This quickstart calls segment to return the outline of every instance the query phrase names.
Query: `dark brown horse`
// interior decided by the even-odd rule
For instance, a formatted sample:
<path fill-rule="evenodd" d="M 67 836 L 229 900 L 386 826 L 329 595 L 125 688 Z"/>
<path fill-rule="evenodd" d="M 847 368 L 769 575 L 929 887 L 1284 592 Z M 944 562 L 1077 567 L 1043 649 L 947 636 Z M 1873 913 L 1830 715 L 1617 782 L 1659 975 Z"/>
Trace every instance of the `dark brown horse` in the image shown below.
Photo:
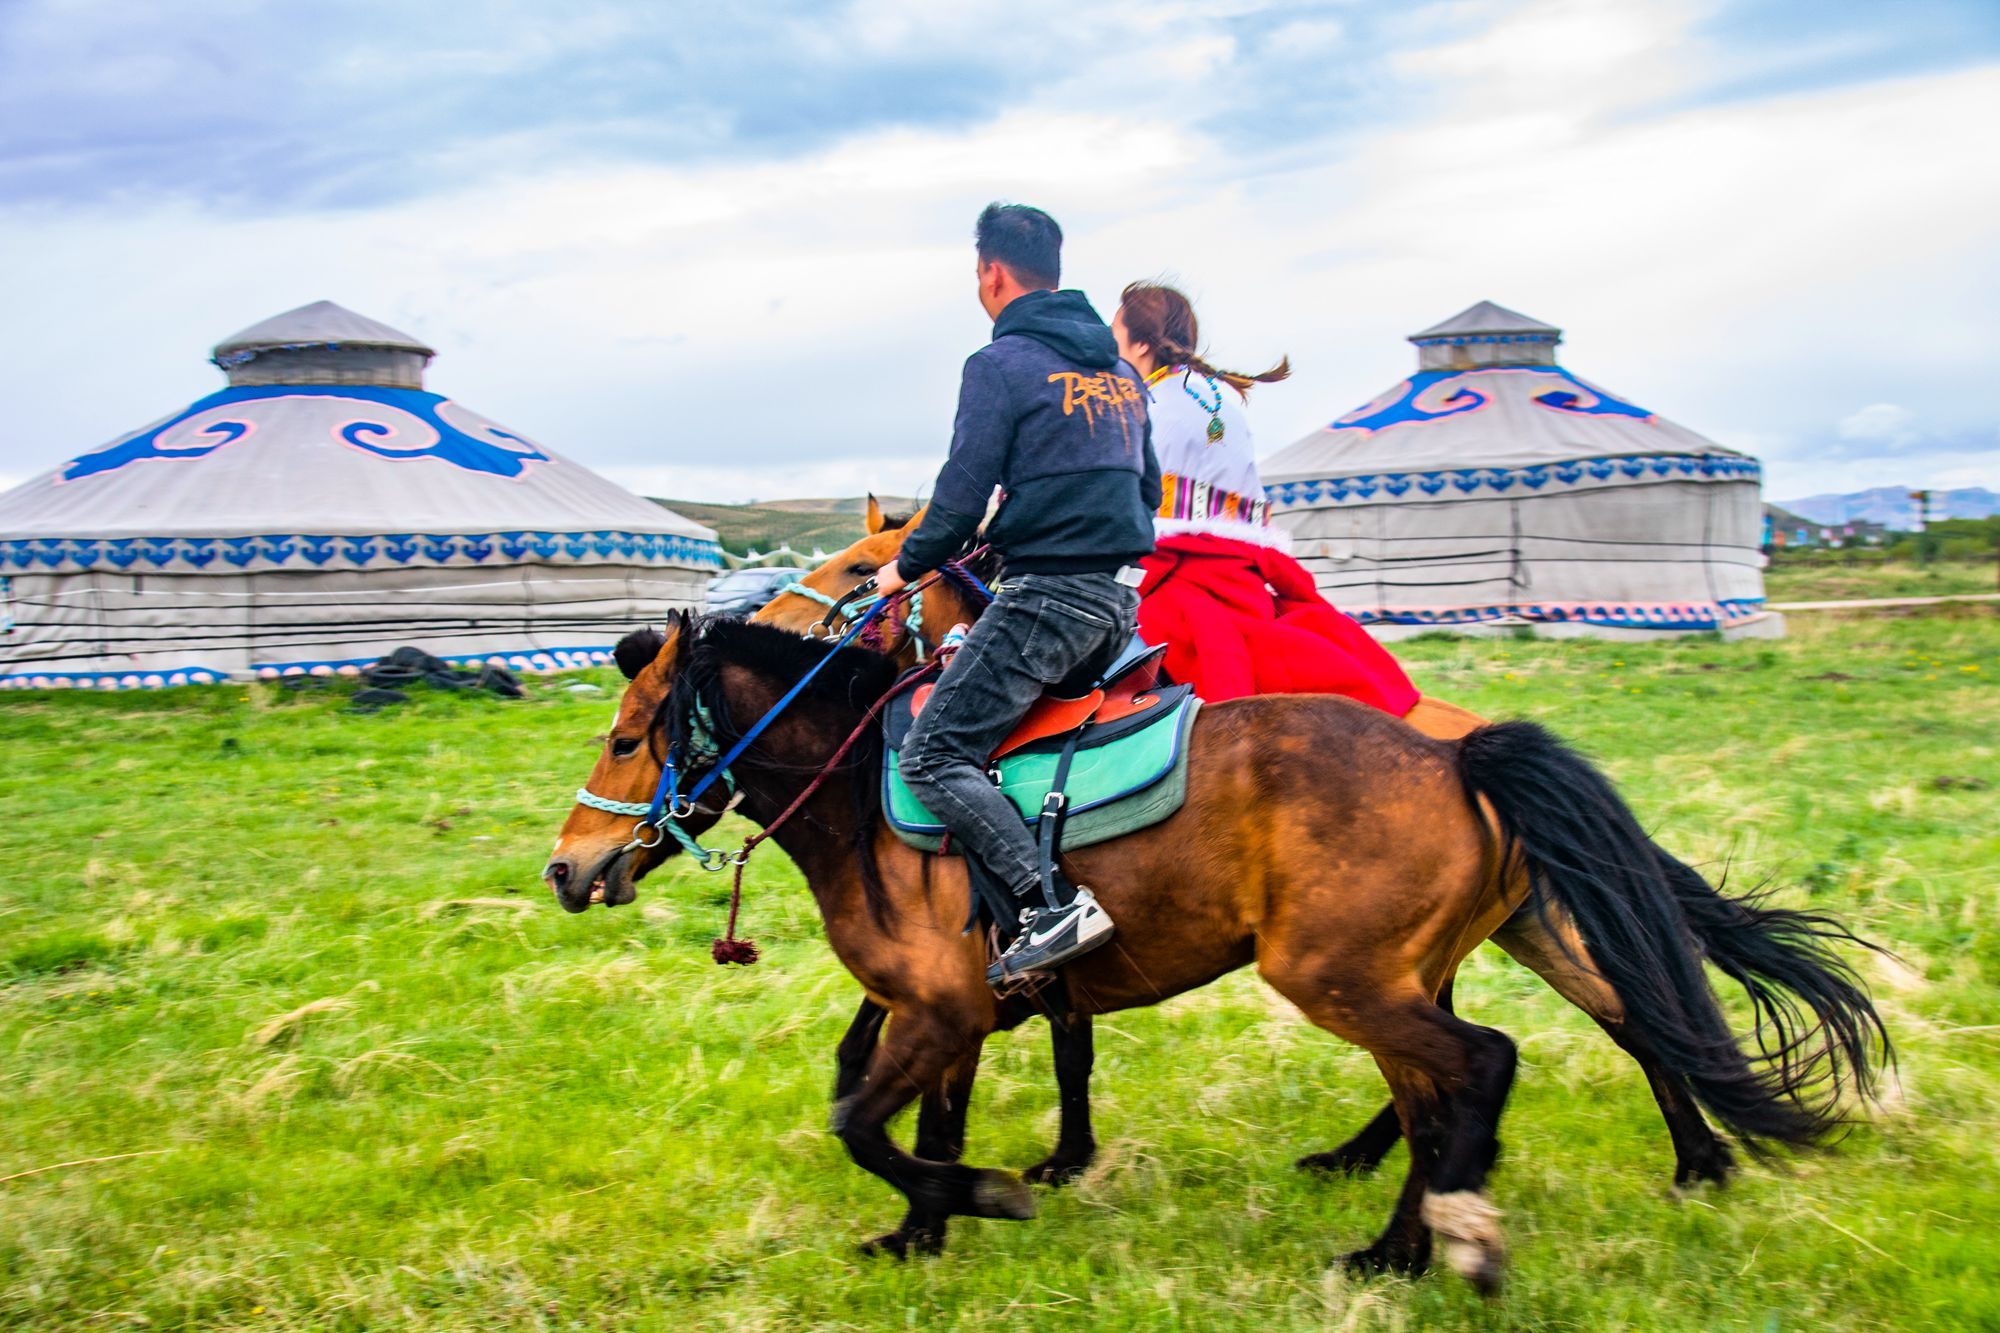
<path fill-rule="evenodd" d="M 1733 1155 L 1705 1118 L 1687 1085 L 1661 1063 L 1642 1035 L 1625 1022 L 1623 1000 L 1592 961 L 1588 949 L 1558 911 L 1522 910 L 1495 931 L 1493 943 L 1533 971 L 1601 1026 L 1639 1064 L 1653 1091 L 1675 1151 L 1674 1185 L 1725 1184 L 1734 1170 Z M 1773 987 L 1780 992 L 1810 989 L 1818 979 L 1791 966 L 1794 955 L 1761 947 L 1769 932 L 1788 930 L 1805 940 L 1817 922 L 1800 921 L 1781 910 L 1740 905 L 1718 897 L 1700 875 L 1662 851 L 1664 870 L 1685 911 L 1708 918 L 1717 941 L 1710 960 L 1754 989 Z M 752 618 L 803 634 L 841 628 L 858 612 L 840 602 L 895 556 L 916 521 L 887 517 L 871 495 L 866 515 L 868 535 L 804 575 Z M 1052 1153 L 1022 1174 L 1032 1182 L 1061 1184 L 1083 1173 L 1096 1153 L 1088 1089 L 1095 1052 L 1089 1015 L 1059 1011 L 1050 1014 L 1054 1067 L 1059 1089 L 1060 1131 Z M 977 618 L 984 604 L 961 583 L 945 578 L 910 605 L 891 609 L 876 640 L 904 666 L 915 665 L 921 644 L 936 644 L 953 624 Z M 1357 1133 L 1332 1150 L 1309 1153 L 1296 1163 L 1303 1169 L 1354 1174 L 1371 1172 L 1401 1137 L 1395 1107 L 1389 1103 Z M 1402 720 L 1433 739 L 1453 741 L 1488 723 L 1485 718 L 1428 695 Z M 844 1063 L 865 1062 L 885 1014 L 864 995 L 841 1052 Z M 1453 980 L 1448 977 L 1439 993 L 1440 1007 L 1453 1009 Z M 1743 920 L 1759 921 L 1761 930 L 1740 930 Z"/>
<path fill-rule="evenodd" d="M 1086 1015 L 1154 1004 L 1248 964 L 1317 1024 L 1371 1051 L 1389 1086 L 1410 1155 L 1409 1175 L 1386 1232 L 1347 1260 L 1359 1270 L 1421 1271 L 1439 1231 L 1452 1266 L 1485 1289 L 1499 1280 L 1505 1243 L 1484 1187 L 1516 1058 L 1508 1037 L 1445 1013 L 1435 998 L 1465 956 L 1530 902 L 1563 912 L 1625 1002 L 1625 1028 L 1745 1143 L 1810 1144 L 1839 1123 L 1833 1100 L 1848 1076 L 1865 1091 L 1880 1025 L 1866 998 L 1823 952 L 1822 934 L 1764 930 L 1765 945 L 1815 982 L 1797 994 L 1760 997 L 1795 1019 L 1787 1037 L 1765 1039 L 1754 1062 L 1734 1040 L 1701 968 L 1714 924 L 1685 911 L 1655 849 L 1601 775 L 1532 724 L 1510 722 L 1443 744 L 1356 703 L 1321 696 L 1268 696 L 1207 707 L 1193 729 L 1187 804 L 1165 823 L 1069 858 L 1124 928 L 1115 943 L 1063 969 L 1070 1002 Z M 984 982 L 985 941 L 961 930 L 970 900 L 961 863 L 906 848 L 879 817 L 880 746 L 865 728 L 862 743 L 775 835 L 812 888 L 834 952 L 889 1018 L 863 1068 L 843 1068 L 833 1125 L 854 1159 L 907 1196 L 905 1223 L 870 1245 L 897 1253 L 940 1246 L 949 1216 L 1027 1217 L 1033 1198 L 1014 1175 L 960 1164 L 965 1108 L 984 1038 L 1032 1012 L 997 998 Z M 589 786 L 599 797 L 643 802 L 658 781 L 667 736 L 706 728 L 726 748 L 827 654 L 826 646 L 760 625 L 675 618 L 664 632 L 628 636 L 617 656 L 632 682 Z M 894 663 L 873 652 L 843 649 L 733 767 L 743 815 L 765 825 L 799 797 L 894 679 Z M 545 876 L 566 910 L 624 903 L 674 844 L 635 847 L 634 819 L 579 804 L 561 833 Z M 914 1156 L 889 1140 L 888 1119 L 916 1098 L 926 1100 Z M 697 837 L 722 813 L 713 797 L 681 821 Z M 1746 907 L 1716 895 L 1748 932 L 1763 929 Z"/>

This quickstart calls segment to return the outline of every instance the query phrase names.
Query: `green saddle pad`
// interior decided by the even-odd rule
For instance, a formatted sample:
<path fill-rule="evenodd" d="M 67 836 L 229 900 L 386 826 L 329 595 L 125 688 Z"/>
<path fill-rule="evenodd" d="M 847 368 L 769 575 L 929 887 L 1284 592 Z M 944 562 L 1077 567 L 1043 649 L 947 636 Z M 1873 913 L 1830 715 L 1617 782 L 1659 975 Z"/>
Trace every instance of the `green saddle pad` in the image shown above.
<path fill-rule="evenodd" d="M 1076 752 L 1067 785 L 1071 811 L 1063 831 L 1064 847 L 1085 847 L 1149 827 L 1176 813 L 1186 800 L 1188 741 L 1201 701 L 1190 694 L 1167 718 L 1105 744 Z M 884 765 L 884 811 L 891 827 L 905 843 L 921 850 L 937 852 L 946 829 L 906 786 L 901 775 L 899 750 L 888 749 Z M 1031 828 L 1038 822 L 1060 756 L 1052 750 L 1033 750 L 1010 755 L 1000 761 L 1000 787 Z"/>

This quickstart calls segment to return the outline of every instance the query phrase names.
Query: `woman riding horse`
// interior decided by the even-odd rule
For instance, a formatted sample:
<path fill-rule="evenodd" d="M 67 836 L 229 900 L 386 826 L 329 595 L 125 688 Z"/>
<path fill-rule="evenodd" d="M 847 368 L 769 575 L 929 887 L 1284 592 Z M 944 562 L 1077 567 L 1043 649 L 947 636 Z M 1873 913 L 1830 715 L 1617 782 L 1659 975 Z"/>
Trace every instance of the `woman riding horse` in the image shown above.
<path fill-rule="evenodd" d="M 1218 370 L 1200 355 L 1198 322 L 1186 296 L 1166 285 L 1134 283 L 1125 288 L 1111 326 L 1122 356 L 1142 374 L 1148 387 L 1152 442 L 1163 472 L 1163 499 L 1155 520 L 1156 550 L 1141 562 L 1147 578 L 1141 586 L 1140 633 L 1148 643 L 1167 646 L 1165 668 L 1173 681 L 1191 685 L 1203 700 L 1218 701 L 1255 694 L 1332 693 L 1357 699 L 1400 717 L 1415 707 L 1419 693 L 1397 661 L 1355 621 L 1320 598 L 1311 575 L 1289 555 L 1290 533 L 1272 525 L 1243 407 L 1249 387 L 1289 377 L 1288 360 L 1256 376 Z"/>

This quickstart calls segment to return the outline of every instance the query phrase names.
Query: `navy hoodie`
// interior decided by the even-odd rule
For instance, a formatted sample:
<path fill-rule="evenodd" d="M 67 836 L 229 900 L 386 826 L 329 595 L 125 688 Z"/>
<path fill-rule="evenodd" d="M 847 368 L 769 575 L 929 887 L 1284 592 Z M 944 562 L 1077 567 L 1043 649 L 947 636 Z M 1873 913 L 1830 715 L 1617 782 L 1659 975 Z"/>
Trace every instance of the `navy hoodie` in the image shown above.
<path fill-rule="evenodd" d="M 949 456 L 936 482 L 924 520 L 905 542 L 897 562 L 900 573 L 913 580 L 960 553 L 974 536 L 996 485 L 1005 496 L 986 533 L 1010 574 L 1107 572 L 1140 559 L 1154 548 L 1153 518 L 1161 502 L 1161 472 L 1151 444 L 1145 391 L 1134 369 L 1118 357 L 1114 336 L 1080 291 L 1027 292 L 1004 308 L 994 326 L 992 342 L 966 360 Z"/>

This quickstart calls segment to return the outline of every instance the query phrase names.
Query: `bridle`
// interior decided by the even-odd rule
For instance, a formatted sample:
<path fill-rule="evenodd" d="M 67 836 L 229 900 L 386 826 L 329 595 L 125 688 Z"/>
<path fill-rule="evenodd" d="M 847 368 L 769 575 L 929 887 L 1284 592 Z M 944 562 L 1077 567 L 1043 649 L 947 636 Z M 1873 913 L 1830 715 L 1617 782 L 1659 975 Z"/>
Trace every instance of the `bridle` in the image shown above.
<path fill-rule="evenodd" d="M 668 742 L 654 796 L 647 804 L 605 798 L 583 786 L 576 793 L 577 803 L 609 813 L 638 818 L 625 852 L 656 848 L 671 835 L 704 871 L 718 872 L 747 856 L 747 850 L 733 855 L 720 849 L 705 848 L 680 824 L 698 811 L 701 799 L 720 781 L 733 792 L 736 784 L 731 768 L 838 654 L 899 599 L 901 595 L 878 599 L 850 625 L 842 637 L 723 754 L 714 743 L 712 729 L 701 716 L 705 711 L 697 700 L 688 737 L 681 737 L 677 712 L 668 717 Z M 680 789 L 684 772 L 704 764 L 708 766 L 684 794 Z"/>
<path fill-rule="evenodd" d="M 837 599 L 794 584 L 792 589 L 824 601 L 829 609 L 808 637 L 831 638 L 835 617 L 848 621 L 845 629 L 829 650 L 723 753 L 714 741 L 714 730 L 697 698 L 687 737 L 681 736 L 678 714 L 668 716 L 668 743 L 654 797 L 646 804 L 612 799 L 580 786 L 574 799 L 585 807 L 638 819 L 625 852 L 656 848 L 670 835 L 704 871 L 715 872 L 743 864 L 749 847 L 735 853 L 704 847 L 680 824 L 700 810 L 700 801 L 720 782 L 732 793 L 737 789 L 732 767 L 830 662 L 900 601 L 912 606 L 905 623 L 912 626 L 920 614 L 922 591 L 947 576 L 990 602 L 992 592 L 959 561 L 953 561 L 892 595 L 875 594 L 872 577 Z M 681 789 L 684 774 L 705 765 L 706 769 L 684 793 Z"/>
<path fill-rule="evenodd" d="M 711 945 L 717 963 L 753 964 L 759 956 L 753 943 L 735 938 L 744 870 L 755 847 L 791 818 L 835 771 L 892 698 L 941 664 L 934 660 L 902 678 L 867 710 L 862 720 L 802 792 L 781 813 L 748 837 L 736 852 L 706 848 L 680 824 L 699 810 L 701 799 L 720 782 L 733 794 L 737 788 L 731 768 L 827 665 L 899 601 L 911 602 L 906 628 L 920 615 L 921 590 L 948 576 L 990 602 L 994 594 L 959 562 L 951 562 L 896 593 L 874 596 L 872 578 L 839 599 L 826 598 L 830 608 L 810 638 L 830 637 L 833 616 L 847 618 L 849 626 L 829 650 L 723 753 L 715 743 L 713 724 L 698 693 L 691 711 L 689 737 L 679 735 L 679 711 L 669 711 L 667 747 L 654 797 L 646 804 L 603 797 L 582 786 L 576 792 L 576 803 L 608 813 L 635 817 L 638 821 L 622 854 L 658 847 L 670 835 L 705 872 L 735 869 L 726 934 Z M 706 763 L 707 768 L 684 794 L 680 789 L 683 773 Z M 797 589 L 817 598 L 826 597 L 811 590 Z"/>
<path fill-rule="evenodd" d="M 951 580 L 984 603 L 993 600 L 993 591 L 967 567 L 967 562 L 977 558 L 989 548 L 982 546 L 962 559 L 948 562 L 908 591 L 907 609 L 900 625 L 914 647 L 916 663 L 923 664 L 935 648 L 920 631 L 923 620 L 923 588 L 941 577 Z M 883 601 L 872 576 L 837 597 L 817 590 L 796 579 L 778 587 L 776 595 L 794 594 L 815 602 L 826 608 L 824 614 L 805 631 L 808 638 L 830 638 L 841 622 L 850 622 L 855 614 L 871 611 Z"/>

